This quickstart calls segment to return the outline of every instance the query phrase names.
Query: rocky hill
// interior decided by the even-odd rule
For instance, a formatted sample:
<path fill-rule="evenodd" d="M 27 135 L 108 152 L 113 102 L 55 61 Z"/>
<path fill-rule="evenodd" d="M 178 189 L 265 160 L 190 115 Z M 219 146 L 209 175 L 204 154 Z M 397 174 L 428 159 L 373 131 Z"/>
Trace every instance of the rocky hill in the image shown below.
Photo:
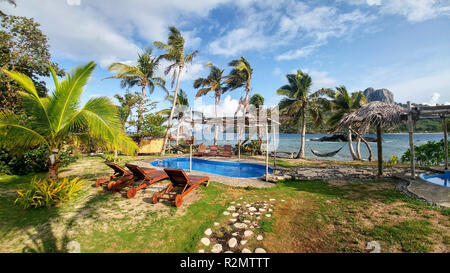
<path fill-rule="evenodd" d="M 395 103 L 393 93 L 387 89 L 382 89 L 374 90 L 374 88 L 370 87 L 365 90 L 364 89 L 364 94 L 367 98 L 369 102 L 376 101 L 380 101 L 388 103 Z"/>

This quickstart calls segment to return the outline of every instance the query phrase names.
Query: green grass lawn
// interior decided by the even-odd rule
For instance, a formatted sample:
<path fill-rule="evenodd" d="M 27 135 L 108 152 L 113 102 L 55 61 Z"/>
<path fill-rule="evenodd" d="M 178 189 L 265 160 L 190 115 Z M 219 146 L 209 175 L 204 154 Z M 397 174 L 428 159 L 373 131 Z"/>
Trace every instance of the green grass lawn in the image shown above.
<path fill-rule="evenodd" d="M 0 247 L 2 252 L 64 252 L 66 243 L 76 239 L 81 245 L 82 252 L 196 252 L 201 248 L 199 243 L 204 231 L 216 222 L 223 223 L 227 218 L 222 213 L 232 201 L 240 200 L 255 201 L 276 198 L 273 217 L 261 221 L 258 233 L 264 234 L 264 240 L 259 244 L 269 252 L 366 252 L 367 243 L 374 240 L 380 242 L 382 252 L 450 252 L 450 217 L 449 210 L 435 208 L 405 196 L 395 190 L 395 181 L 346 182 L 340 181 L 286 181 L 268 189 L 236 188 L 211 181 L 210 187 L 199 187 L 185 198 L 183 206 L 177 209 L 169 202 L 151 205 L 151 193 L 141 191 L 132 199 L 126 199 L 120 194 L 114 194 L 92 186 L 98 176 L 107 176 L 109 171 L 100 157 L 83 157 L 75 163 L 61 170 L 61 176 L 79 176 L 87 180 L 83 189 L 73 200 L 50 209 L 33 209 L 25 210 L 14 204 L 17 189 L 24 187 L 33 176 L 0 176 Z M 122 158 L 124 163 L 132 158 Z"/>

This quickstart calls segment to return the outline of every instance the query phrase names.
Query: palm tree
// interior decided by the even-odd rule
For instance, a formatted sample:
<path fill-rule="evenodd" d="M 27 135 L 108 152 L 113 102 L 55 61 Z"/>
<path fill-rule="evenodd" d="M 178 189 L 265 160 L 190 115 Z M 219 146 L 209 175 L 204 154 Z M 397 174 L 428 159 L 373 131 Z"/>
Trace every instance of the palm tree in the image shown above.
<path fill-rule="evenodd" d="M 189 107 L 189 103 L 187 93 L 180 89 L 177 98 L 177 105 L 186 106 L 184 107 Z M 178 120 L 177 129 L 176 145 L 178 145 L 179 141 L 179 134 L 180 130 L 181 122 L 184 116 L 184 112 L 180 111 L 177 116 L 172 117 Z M 157 112 L 156 114 L 159 115 L 163 116 L 167 118 L 169 117 L 171 112 L 171 108 L 167 109 L 164 109 Z M 173 100 L 173 96 L 168 96 L 167 98 L 171 103 Z"/>
<path fill-rule="evenodd" d="M 260 94 L 256 94 L 251 97 L 250 98 L 249 102 L 250 104 L 255 106 L 257 113 L 257 122 L 259 125 L 259 121 L 260 115 L 259 117 L 260 112 L 260 108 L 263 104 L 264 106 L 264 97 Z M 259 144 L 258 150 L 259 148 L 259 152 L 261 152 L 262 141 L 261 136 L 261 127 L 257 127 L 257 137 L 259 142 L 258 146 Z"/>
<path fill-rule="evenodd" d="M 136 135 L 140 137 L 144 111 L 144 107 L 146 99 L 146 90 L 147 86 L 151 95 L 154 91 L 156 86 L 161 88 L 168 93 L 165 87 L 165 81 L 163 78 L 154 76 L 155 73 L 160 61 L 159 57 L 152 56 L 152 47 L 147 47 L 144 53 L 138 55 L 137 65 L 133 66 L 122 63 L 114 63 L 109 66 L 108 70 L 116 73 L 116 75 L 108 78 L 121 79 L 121 88 L 139 86 L 141 87 L 142 95 L 138 111 L 138 120 L 137 124 Z"/>
<path fill-rule="evenodd" d="M 88 134 L 101 141 L 104 148 L 111 150 L 117 149 L 132 155 L 138 148 L 129 136 L 123 132 L 116 108 L 108 98 L 102 97 L 91 98 L 84 106 L 80 106 L 81 94 L 96 65 L 93 61 L 86 65 L 72 70 L 63 80 L 59 81 L 53 68 L 50 69 L 55 86 L 52 96 L 40 98 L 32 81 L 28 76 L 18 72 L 2 70 L 20 85 L 25 91 L 19 92 L 23 99 L 23 109 L 28 118 L 24 119 L 8 110 L 0 112 L 0 144 L 14 148 L 14 152 L 19 153 L 37 146 L 46 146 L 50 152 L 49 159 L 49 171 L 48 175 L 51 180 L 58 180 L 58 154 L 65 143 L 74 140 L 80 140 L 78 132 L 86 130 Z"/>
<path fill-rule="evenodd" d="M 119 115 L 121 119 L 124 130 L 126 131 L 126 123 L 127 123 L 132 111 L 133 107 L 137 104 L 141 104 L 140 99 L 141 101 L 141 99 L 138 93 L 134 94 L 128 92 L 123 96 L 119 94 L 114 95 L 115 98 L 119 101 L 120 105 L 118 108 Z"/>
<path fill-rule="evenodd" d="M 291 119 L 286 122 L 296 125 L 301 121 L 301 143 L 299 151 L 296 158 L 304 158 L 305 149 L 306 127 L 306 114 L 309 113 L 313 119 L 316 126 L 317 126 L 323 121 L 322 113 L 320 108 L 322 100 L 319 96 L 319 91 L 312 94 L 310 94 L 310 89 L 312 84 L 312 80 L 310 76 L 298 69 L 296 74 L 290 74 L 286 75 L 288 82 L 288 84 L 281 87 L 277 90 L 277 94 L 287 96 L 279 102 L 280 113 L 286 115 Z"/>
<path fill-rule="evenodd" d="M 354 111 L 358 109 L 363 105 L 367 104 L 367 99 L 362 91 L 354 92 L 350 95 L 347 90 L 345 86 L 339 86 L 341 87 L 336 87 L 336 91 L 330 90 L 325 90 L 325 92 L 331 100 L 331 105 L 333 109 L 334 113 L 328 120 L 328 124 L 332 127 L 336 126 L 341 119 L 349 114 Z M 353 148 L 352 141 L 352 129 L 350 126 L 348 129 L 348 141 L 350 153 L 354 161 L 355 160 L 361 160 L 360 147 L 361 136 L 357 136 L 356 154 Z"/>
<path fill-rule="evenodd" d="M 185 41 L 180 32 L 176 27 L 170 25 L 168 40 L 167 44 L 157 41 L 154 42 L 154 46 L 167 52 L 159 57 L 172 62 L 174 62 L 166 68 L 165 73 L 166 75 L 173 71 L 172 78 L 172 88 L 176 78 L 176 87 L 174 93 L 174 97 L 172 106 L 168 121 L 168 125 L 166 133 L 164 137 L 163 146 L 161 151 L 161 155 L 164 155 L 170 130 L 172 123 L 173 114 L 177 103 L 177 99 L 181 75 L 186 63 L 192 63 L 194 56 L 198 54 L 198 50 L 196 50 L 186 55 L 185 56 L 184 47 Z"/>
<path fill-rule="evenodd" d="M 193 86 L 195 89 L 202 88 L 196 94 L 195 98 L 206 95 L 210 92 L 214 92 L 215 100 L 215 113 L 216 119 L 218 116 L 218 109 L 220 101 L 221 95 L 226 92 L 226 88 L 224 88 L 223 83 L 223 79 L 224 79 L 223 75 L 224 69 L 221 69 L 211 63 L 207 63 L 206 66 L 210 68 L 210 73 L 207 78 L 199 78 L 195 80 Z M 217 145 L 217 142 L 219 130 L 219 127 L 216 123 L 215 130 L 214 145 Z"/>

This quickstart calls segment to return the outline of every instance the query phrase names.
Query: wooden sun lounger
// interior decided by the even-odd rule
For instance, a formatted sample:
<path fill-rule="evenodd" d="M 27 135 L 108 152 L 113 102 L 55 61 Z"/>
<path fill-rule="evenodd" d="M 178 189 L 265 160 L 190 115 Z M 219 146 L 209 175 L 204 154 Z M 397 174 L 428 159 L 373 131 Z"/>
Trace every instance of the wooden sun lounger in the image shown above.
<path fill-rule="evenodd" d="M 121 185 L 128 182 L 134 178 L 134 176 L 132 172 L 124 170 L 123 168 L 118 165 L 114 163 L 104 163 L 107 165 L 112 168 L 117 172 L 120 174 L 124 174 L 117 180 L 112 179 L 106 182 L 109 182 L 107 185 L 107 189 L 111 191 L 116 191 L 115 189 L 120 185 Z M 156 171 L 156 169 L 148 168 L 142 168 L 142 171 L 146 173 Z M 99 185 L 103 185 L 105 182 L 104 182 Z M 111 176 L 112 177 L 115 175 Z"/>
<path fill-rule="evenodd" d="M 206 154 L 206 145 L 204 144 L 200 144 L 198 148 L 198 151 L 194 153 L 194 156 L 202 156 Z"/>
<path fill-rule="evenodd" d="M 136 165 L 130 164 L 126 164 L 126 167 L 133 173 L 133 178 L 125 182 L 118 184 L 113 185 L 113 191 L 119 191 L 127 186 L 139 181 L 141 181 L 137 187 L 131 187 L 127 192 L 127 197 L 132 198 L 135 196 L 137 191 L 142 189 L 152 184 L 157 182 L 168 178 L 167 174 L 163 171 L 154 169 L 151 169 L 151 171 L 146 171 L 145 168 L 142 168 Z"/>
<path fill-rule="evenodd" d="M 106 178 L 98 178 L 96 182 L 96 186 L 99 187 L 116 179 L 120 179 L 116 181 L 126 181 L 132 178 L 132 173 L 124 169 L 118 165 L 114 163 L 105 163 L 106 165 L 114 170 L 114 172 L 110 177 Z"/>
<path fill-rule="evenodd" d="M 207 153 L 207 156 L 217 156 L 218 152 L 218 145 L 211 145 L 210 148 L 210 152 Z"/>
<path fill-rule="evenodd" d="M 165 168 L 164 170 L 167 174 L 171 182 L 171 184 L 163 190 L 154 194 L 152 200 L 154 204 L 158 203 L 160 199 L 163 199 L 165 194 L 166 195 L 176 187 L 184 187 L 180 194 L 177 194 L 175 198 L 175 203 L 176 207 L 181 207 L 183 197 L 187 195 L 190 191 L 194 189 L 202 183 L 206 183 L 205 187 L 209 185 L 209 177 L 193 175 L 186 175 L 183 169 L 177 169 Z M 165 199 L 174 200 L 169 198 Z"/>
<path fill-rule="evenodd" d="M 227 157 L 231 157 L 232 155 L 232 153 L 233 149 L 231 145 L 224 145 L 224 149 L 222 153 L 221 154 L 222 156 Z"/>

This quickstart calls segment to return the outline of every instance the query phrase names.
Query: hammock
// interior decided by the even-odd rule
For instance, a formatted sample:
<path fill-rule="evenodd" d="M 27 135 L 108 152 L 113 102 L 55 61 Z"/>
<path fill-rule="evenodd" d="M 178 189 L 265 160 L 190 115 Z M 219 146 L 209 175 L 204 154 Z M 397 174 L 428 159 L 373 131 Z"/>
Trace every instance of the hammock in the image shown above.
<path fill-rule="evenodd" d="M 339 149 L 335 151 L 326 153 L 321 153 L 317 151 L 313 150 L 310 151 L 315 155 L 319 157 L 332 157 L 338 153 L 345 145 L 343 146 Z"/>

